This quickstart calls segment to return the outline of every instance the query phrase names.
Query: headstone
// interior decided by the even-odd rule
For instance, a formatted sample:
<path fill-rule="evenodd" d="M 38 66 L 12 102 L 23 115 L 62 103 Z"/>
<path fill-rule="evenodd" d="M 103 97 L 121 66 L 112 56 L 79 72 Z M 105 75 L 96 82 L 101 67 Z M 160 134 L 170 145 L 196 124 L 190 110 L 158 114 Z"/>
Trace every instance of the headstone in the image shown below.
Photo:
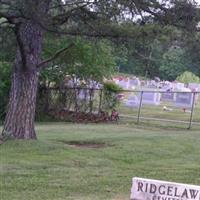
<path fill-rule="evenodd" d="M 164 81 L 162 84 L 162 90 L 167 91 L 172 91 L 173 89 L 173 84 L 172 83 L 168 81 Z"/>
<path fill-rule="evenodd" d="M 193 91 L 199 91 L 200 93 L 200 84 L 196 83 L 189 83 L 188 88 L 189 88 Z"/>
<path fill-rule="evenodd" d="M 130 107 L 138 107 L 139 105 L 139 100 L 137 96 L 136 95 L 133 95 L 129 96 L 127 100 L 124 101 L 125 105 L 125 106 Z"/>
<path fill-rule="evenodd" d="M 126 80 L 120 80 L 118 83 L 118 85 L 124 89 L 125 90 L 129 88 L 129 82 Z"/>
<path fill-rule="evenodd" d="M 175 106 L 185 108 L 190 108 L 192 107 L 193 99 L 194 94 L 190 92 L 183 92 L 179 93 L 176 93 L 175 104 Z"/>
<path fill-rule="evenodd" d="M 200 186 L 191 185 L 172 182 L 161 181 L 157 180 L 146 179 L 138 178 L 133 178 L 132 182 L 133 180 L 131 191 L 131 195 L 130 199 L 133 200 L 199 200 L 200 198 Z"/>
<path fill-rule="evenodd" d="M 78 99 L 81 100 L 88 100 L 89 98 L 89 90 L 84 89 L 80 90 L 80 91 L 78 95 Z"/>
<path fill-rule="evenodd" d="M 141 83 L 139 79 L 137 78 L 135 79 L 130 79 L 129 82 L 130 87 L 134 86 L 135 87 L 140 87 L 141 85 Z"/>
<path fill-rule="evenodd" d="M 154 80 L 151 80 L 148 84 L 148 88 L 157 88 L 158 87 L 158 83 Z"/>
<path fill-rule="evenodd" d="M 175 82 L 177 83 L 173 83 L 173 88 L 174 90 L 183 91 L 181 90 L 185 87 L 184 83 Z"/>
<path fill-rule="evenodd" d="M 145 92 L 144 90 L 142 100 L 142 104 L 157 105 L 161 104 L 160 103 L 161 98 L 161 94 L 160 93 L 155 91 L 156 92 L 147 92 L 147 91 Z M 138 98 L 139 100 L 141 96 L 141 92 L 138 96 Z"/>
<path fill-rule="evenodd" d="M 161 98 L 162 101 L 170 101 L 171 102 L 175 100 L 175 93 L 168 91 L 170 92 L 166 92 L 162 93 Z"/>

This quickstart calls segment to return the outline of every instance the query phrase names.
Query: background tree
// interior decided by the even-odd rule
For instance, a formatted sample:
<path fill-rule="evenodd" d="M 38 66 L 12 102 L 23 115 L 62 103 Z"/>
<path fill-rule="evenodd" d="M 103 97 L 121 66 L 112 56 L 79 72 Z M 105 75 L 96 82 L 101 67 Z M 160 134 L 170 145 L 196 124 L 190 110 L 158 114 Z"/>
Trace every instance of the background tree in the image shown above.
<path fill-rule="evenodd" d="M 6 112 L 6 107 L 8 99 L 10 86 L 11 67 L 15 52 L 15 43 L 14 36 L 12 32 L 8 27 L 8 26 L 4 24 L 5 20 L 0 20 L 1 27 L 0 30 L 0 75 L 0 120 L 2 122 L 5 117 Z"/>
<path fill-rule="evenodd" d="M 188 84 L 189 83 L 200 83 L 200 78 L 193 73 L 188 71 L 186 71 L 183 73 L 179 76 L 178 76 L 176 80 L 180 82 Z"/>
<path fill-rule="evenodd" d="M 4 62 L 0 62 L 0 72 L 1 70 L 0 77 L 0 100 L 1 98 L 0 105 L 0 121 L 2 121 L 5 117 L 6 111 L 6 107 L 9 94 L 10 82 L 10 78 L 11 70 L 10 63 Z"/>
<path fill-rule="evenodd" d="M 162 75 L 162 77 L 163 79 L 172 81 L 176 79 L 176 77 L 184 72 L 188 67 L 188 61 L 186 57 L 185 58 L 185 54 L 184 50 L 177 46 L 172 46 L 168 51 L 163 54 L 162 64 L 161 65 L 159 69 Z"/>
<path fill-rule="evenodd" d="M 66 51 L 64 52 L 45 69 L 41 73 L 40 83 L 52 83 L 57 86 L 62 86 L 66 75 L 70 75 L 70 76 L 74 75 L 81 80 L 88 81 L 94 80 L 97 81 L 102 82 L 104 77 L 111 78 L 111 75 L 115 72 L 116 66 L 114 53 L 110 42 L 103 40 L 92 41 L 78 37 L 79 38 L 69 38 L 65 37 L 63 38 L 59 38 L 56 40 L 49 39 L 45 42 L 44 49 L 44 53 L 45 57 L 48 57 L 54 52 L 58 49 L 60 49 L 73 43 L 73 45 L 70 49 L 70 51 Z"/>

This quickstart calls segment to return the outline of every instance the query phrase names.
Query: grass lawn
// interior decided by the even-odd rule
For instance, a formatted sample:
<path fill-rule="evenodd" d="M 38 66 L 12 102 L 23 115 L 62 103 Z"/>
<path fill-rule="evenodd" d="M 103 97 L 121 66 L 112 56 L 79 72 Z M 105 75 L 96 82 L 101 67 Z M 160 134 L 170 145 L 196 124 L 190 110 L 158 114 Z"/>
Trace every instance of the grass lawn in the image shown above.
<path fill-rule="evenodd" d="M 163 125 L 171 126 L 173 123 L 173 126 L 181 126 L 188 127 L 188 126 L 190 119 L 191 113 L 191 109 L 188 108 L 185 113 L 182 108 L 178 108 L 172 105 L 174 104 L 170 103 L 172 104 L 166 104 L 162 102 L 161 105 L 156 105 L 158 106 L 152 105 L 143 105 L 141 109 L 140 117 L 153 118 L 155 118 L 159 120 L 163 119 L 166 120 L 171 120 L 175 121 L 171 124 L 171 122 L 166 122 Z M 136 116 L 137 118 L 138 112 L 138 108 L 136 107 L 131 108 L 126 106 L 124 106 L 121 104 L 118 109 L 119 112 L 121 116 L 125 115 L 126 116 Z M 199 123 L 198 126 L 199 128 L 200 122 L 200 102 L 194 107 L 193 118 L 193 122 Z M 163 106 L 167 106 L 168 108 L 173 109 L 170 111 L 163 111 Z M 176 121 L 183 121 L 188 122 L 188 123 L 183 124 L 183 123 L 178 124 Z M 148 120 L 144 120 L 144 119 L 140 121 L 142 121 L 147 122 L 145 121 L 150 121 Z M 149 120 L 153 123 L 154 122 L 156 122 L 153 120 Z M 133 120 L 136 121 L 137 119 Z M 196 126 L 198 125 L 193 125 Z"/>
<path fill-rule="evenodd" d="M 37 124 L 38 141 L 8 141 L 0 146 L 0 199 L 3 200 L 122 200 L 129 199 L 131 186 L 131 179 L 135 176 L 200 185 L 200 130 L 194 130 L 175 129 L 145 128 L 141 126 L 127 125 L 84 125 L 57 123 Z"/>

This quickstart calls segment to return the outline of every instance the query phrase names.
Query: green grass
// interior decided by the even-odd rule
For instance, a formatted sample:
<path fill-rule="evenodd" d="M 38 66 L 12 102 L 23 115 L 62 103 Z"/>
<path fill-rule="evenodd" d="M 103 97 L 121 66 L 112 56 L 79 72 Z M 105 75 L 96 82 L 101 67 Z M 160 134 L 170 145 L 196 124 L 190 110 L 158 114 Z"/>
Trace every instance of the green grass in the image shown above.
<path fill-rule="evenodd" d="M 99 200 L 122 200 L 129 199 L 131 186 L 131 179 L 135 176 L 200 185 L 200 132 L 194 130 L 174 129 L 166 130 L 168 129 L 154 128 L 148 129 L 141 126 L 127 125 L 84 125 L 57 123 L 37 124 L 38 141 L 8 141 L 0 146 L 0 199 L 3 200 Z M 81 144 L 88 143 L 104 144 L 104 148 L 85 148 L 68 145 L 70 142 L 74 144 L 79 143 L 79 140 Z"/>
<path fill-rule="evenodd" d="M 141 121 L 146 122 L 151 122 L 148 124 L 152 125 L 157 124 L 164 126 L 163 127 L 173 126 L 171 127 L 183 127 L 187 128 L 189 124 L 191 113 L 189 107 L 185 113 L 182 108 L 178 108 L 173 105 L 172 103 L 167 102 L 163 103 L 162 101 L 161 105 L 156 105 L 158 106 L 152 105 L 144 105 L 142 106 L 140 116 L 142 117 L 149 118 L 153 118 L 157 119 L 156 121 L 153 119 L 141 119 Z M 121 104 L 117 109 L 122 117 L 123 117 L 123 121 L 131 121 L 127 118 L 132 118 L 132 121 L 135 122 L 137 121 L 137 118 L 134 119 L 133 116 L 137 117 L 138 113 L 138 108 L 136 107 L 131 108 L 129 107 L 123 106 L 123 104 Z M 193 122 L 194 122 L 199 124 L 194 124 L 193 127 L 199 129 L 200 127 L 200 102 L 198 102 L 198 104 L 194 107 L 193 118 Z M 173 109 L 170 111 L 163 111 L 163 106 L 168 106 L 166 107 Z M 160 118 L 162 121 L 167 120 L 171 120 L 163 123 L 160 120 L 159 122 Z M 188 123 L 186 123 L 176 122 L 179 121 L 183 121 Z"/>

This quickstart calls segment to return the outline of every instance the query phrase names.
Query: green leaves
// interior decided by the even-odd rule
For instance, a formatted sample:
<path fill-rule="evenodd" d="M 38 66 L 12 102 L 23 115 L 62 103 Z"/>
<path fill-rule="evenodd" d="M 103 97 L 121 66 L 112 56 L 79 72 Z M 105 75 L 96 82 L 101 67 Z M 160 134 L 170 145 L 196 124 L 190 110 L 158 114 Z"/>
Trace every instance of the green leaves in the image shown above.
<path fill-rule="evenodd" d="M 67 38 L 60 38 L 62 39 L 55 40 L 50 44 L 47 40 L 47 45 L 44 52 L 44 56 L 47 57 L 53 54 L 57 50 L 62 47 L 67 46 L 72 42 L 75 44 L 71 48 L 62 54 L 57 60 L 52 63 L 50 67 L 45 70 L 42 74 L 43 77 L 49 79 L 58 83 L 63 80 L 66 75 L 74 75 L 78 78 L 86 80 L 90 79 L 98 81 L 102 81 L 104 77 L 110 77 L 115 70 L 116 65 L 115 62 L 115 58 L 112 52 L 112 48 L 108 41 L 104 40 L 96 41 L 90 41 L 80 38 L 73 39 Z"/>
<path fill-rule="evenodd" d="M 176 80 L 180 81 L 178 82 L 189 83 L 200 83 L 200 78 L 193 73 L 188 71 L 186 71 L 183 73 L 179 76 L 178 76 Z"/>
<path fill-rule="evenodd" d="M 163 74 L 163 78 L 167 79 L 168 80 L 175 80 L 177 76 L 184 72 L 188 67 L 188 64 L 185 58 L 185 54 L 184 50 L 183 50 L 179 47 L 173 46 L 173 47 L 169 49 L 166 53 L 164 53 L 163 57 L 162 64 L 159 69 L 162 74 Z"/>
<path fill-rule="evenodd" d="M 0 120 L 2 120 L 2 118 L 3 118 L 5 114 L 6 106 L 8 99 L 10 84 L 11 69 L 10 65 L 12 64 L 5 62 L 0 62 L 0 73 L 1 71 L 0 76 Z"/>
<path fill-rule="evenodd" d="M 104 88 L 103 92 L 104 90 L 103 99 L 103 108 L 106 110 L 110 110 L 115 109 L 120 102 L 117 96 L 117 94 L 123 89 L 115 83 L 111 81 L 108 81 L 104 83 Z"/>

